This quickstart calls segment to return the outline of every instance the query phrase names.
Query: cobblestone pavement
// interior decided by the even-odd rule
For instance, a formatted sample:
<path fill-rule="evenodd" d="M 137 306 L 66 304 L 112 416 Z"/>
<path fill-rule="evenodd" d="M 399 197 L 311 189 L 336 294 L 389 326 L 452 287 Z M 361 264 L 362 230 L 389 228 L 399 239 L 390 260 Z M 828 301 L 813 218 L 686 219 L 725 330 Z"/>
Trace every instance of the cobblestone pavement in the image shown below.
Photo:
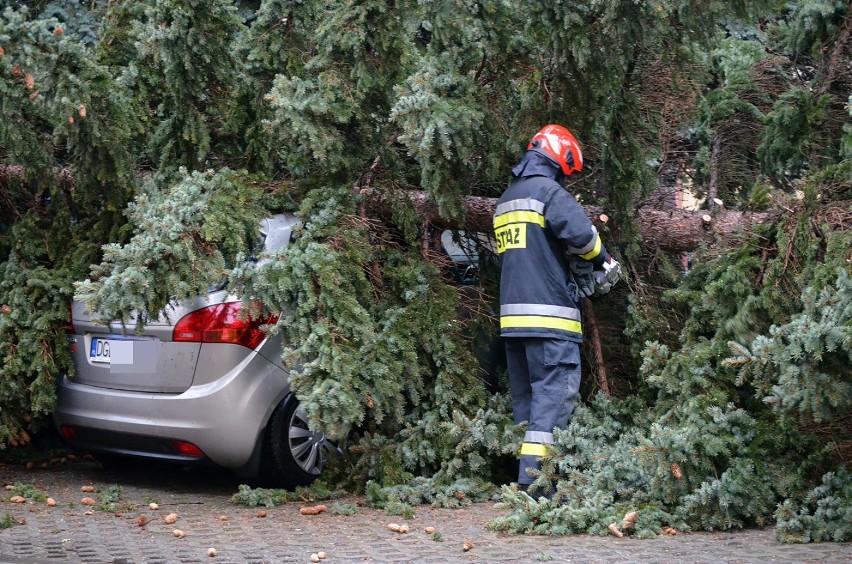
<path fill-rule="evenodd" d="M 224 472 L 183 468 L 152 462 L 120 462 L 104 468 L 91 460 L 29 470 L 20 465 L 0 465 L 0 485 L 20 483 L 33 485 L 57 501 L 55 507 L 43 502 L 9 503 L 7 490 L 0 490 L 0 532 L 0 562 L 310 562 L 311 553 L 326 552 L 325 563 L 348 562 L 715 562 L 852 562 L 852 543 L 786 545 L 776 541 L 772 530 L 685 534 L 648 540 L 580 535 L 562 537 L 516 536 L 488 531 L 484 525 L 499 513 L 490 502 L 455 510 L 418 507 L 414 520 L 387 516 L 383 511 L 360 507 L 357 515 L 336 515 L 329 511 L 315 516 L 301 516 L 298 502 L 272 508 L 253 508 L 229 503 L 230 496 L 237 491 L 240 480 Z M 119 512 L 95 510 L 80 503 L 87 494 L 81 492 L 82 485 L 93 485 L 102 493 L 117 485 L 121 487 Z M 386 526 L 393 521 L 410 525 L 409 534 L 392 533 Z M 423 530 L 430 525 L 442 534 L 439 543 Z M 164 517 L 171 512 L 179 516 L 175 524 L 166 524 Z M 137 520 L 145 513 L 149 523 L 140 527 Z M 356 504 L 363 500 L 355 497 L 338 502 Z M 184 531 L 183 539 L 173 535 L 175 528 Z M 156 512 L 148 508 L 151 501 L 160 504 Z M 462 548 L 466 540 L 474 545 L 468 552 Z"/>

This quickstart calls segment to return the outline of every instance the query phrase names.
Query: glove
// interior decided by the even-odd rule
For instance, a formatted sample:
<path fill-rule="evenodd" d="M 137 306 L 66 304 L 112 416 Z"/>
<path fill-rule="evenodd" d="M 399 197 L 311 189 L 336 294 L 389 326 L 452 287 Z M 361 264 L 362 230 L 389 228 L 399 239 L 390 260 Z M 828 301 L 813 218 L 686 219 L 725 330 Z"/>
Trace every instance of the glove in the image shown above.
<path fill-rule="evenodd" d="M 594 271 L 593 275 L 594 279 L 594 290 L 592 296 L 597 297 L 602 296 L 608 293 L 617 283 L 621 278 L 621 264 L 610 257 L 603 265 L 603 269 Z"/>
<path fill-rule="evenodd" d="M 594 294 L 596 286 L 592 263 L 569 255 L 568 263 L 574 282 L 577 287 L 578 293 L 581 297 L 590 297 Z"/>

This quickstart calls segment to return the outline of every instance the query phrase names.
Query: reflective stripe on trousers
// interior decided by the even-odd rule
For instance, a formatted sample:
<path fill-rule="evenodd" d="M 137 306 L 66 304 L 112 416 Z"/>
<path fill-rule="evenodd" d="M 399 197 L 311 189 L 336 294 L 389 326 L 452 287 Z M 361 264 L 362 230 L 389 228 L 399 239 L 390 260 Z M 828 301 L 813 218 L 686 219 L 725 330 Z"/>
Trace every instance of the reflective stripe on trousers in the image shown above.
<path fill-rule="evenodd" d="M 516 424 L 528 421 L 528 427 L 521 449 L 518 483 L 528 485 L 534 481 L 540 468 L 540 459 L 548 453 L 549 445 L 553 443 L 552 429 L 565 427 L 573 411 L 580 383 L 579 345 L 573 341 L 539 338 L 506 338 L 507 363 L 512 395 L 514 420 Z"/>

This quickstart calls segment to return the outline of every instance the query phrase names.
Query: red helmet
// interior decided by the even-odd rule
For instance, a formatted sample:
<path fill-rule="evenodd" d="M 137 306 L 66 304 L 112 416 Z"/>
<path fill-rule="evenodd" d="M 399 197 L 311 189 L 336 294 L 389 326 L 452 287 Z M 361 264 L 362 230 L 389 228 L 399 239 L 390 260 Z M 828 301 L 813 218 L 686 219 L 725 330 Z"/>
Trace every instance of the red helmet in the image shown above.
<path fill-rule="evenodd" d="M 583 162 L 582 154 L 579 144 L 569 130 L 562 126 L 554 124 L 548 124 L 533 136 L 527 148 L 529 150 L 535 150 L 546 155 L 558 163 L 565 175 L 582 170 Z"/>

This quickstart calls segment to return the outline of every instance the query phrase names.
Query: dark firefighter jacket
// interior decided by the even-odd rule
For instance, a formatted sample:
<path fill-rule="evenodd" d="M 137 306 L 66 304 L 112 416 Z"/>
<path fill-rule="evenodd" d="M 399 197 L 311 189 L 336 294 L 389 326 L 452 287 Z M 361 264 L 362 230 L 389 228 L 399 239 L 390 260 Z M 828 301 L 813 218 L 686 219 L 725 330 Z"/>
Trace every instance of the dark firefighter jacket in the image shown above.
<path fill-rule="evenodd" d="M 498 254 L 501 264 L 500 311 L 501 335 L 505 337 L 544 337 L 582 341 L 581 317 L 567 263 L 565 251 L 601 267 L 608 256 L 596 229 L 574 197 L 555 180 L 560 172 L 543 157 L 529 151 L 514 170 L 515 180 L 499 199 L 495 210 L 494 225 Z"/>

